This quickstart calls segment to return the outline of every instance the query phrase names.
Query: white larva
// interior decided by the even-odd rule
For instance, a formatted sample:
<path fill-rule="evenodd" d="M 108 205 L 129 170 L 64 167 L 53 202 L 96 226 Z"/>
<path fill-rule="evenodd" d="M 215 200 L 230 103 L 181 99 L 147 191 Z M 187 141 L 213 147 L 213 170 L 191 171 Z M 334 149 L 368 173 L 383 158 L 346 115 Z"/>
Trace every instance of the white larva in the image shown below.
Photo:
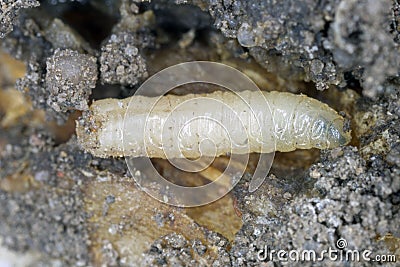
<path fill-rule="evenodd" d="M 78 139 L 83 148 L 96 156 L 102 157 L 117 156 L 172 158 L 196 158 L 200 156 L 219 156 L 227 153 L 242 154 L 251 152 L 266 153 L 277 151 L 285 152 L 297 149 L 307 149 L 315 147 L 321 149 L 334 148 L 348 143 L 351 139 L 350 132 L 344 129 L 344 118 L 326 104 L 307 96 L 281 92 L 266 92 L 246 91 L 240 92 L 219 91 L 209 94 L 190 94 L 183 96 L 168 95 L 160 98 L 154 108 L 155 97 L 135 96 L 124 99 L 105 99 L 96 101 L 92 104 L 88 113 L 84 114 L 77 124 L 77 133 Z"/>

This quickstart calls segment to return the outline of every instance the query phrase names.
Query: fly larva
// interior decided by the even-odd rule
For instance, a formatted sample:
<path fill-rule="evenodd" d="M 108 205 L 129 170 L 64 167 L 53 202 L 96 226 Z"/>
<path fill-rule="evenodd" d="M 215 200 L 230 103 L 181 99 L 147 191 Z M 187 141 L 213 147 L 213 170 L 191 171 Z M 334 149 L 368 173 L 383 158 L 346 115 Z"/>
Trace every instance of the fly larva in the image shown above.
<path fill-rule="evenodd" d="M 209 94 L 189 94 L 184 96 L 168 95 L 159 98 L 142 96 L 134 96 L 124 99 L 105 99 L 93 102 L 89 111 L 77 122 L 77 135 L 80 143 L 84 149 L 99 157 L 120 156 L 170 158 L 196 158 L 200 156 L 217 156 L 228 153 L 241 154 L 252 152 L 265 153 L 276 151 L 286 152 L 298 149 L 317 148 L 321 149 L 334 148 L 348 143 L 351 139 L 350 132 L 344 129 L 344 118 L 327 105 L 307 96 L 281 92 L 268 92 L 244 91 L 240 92 L 219 91 Z M 212 140 L 212 142 L 202 142 L 205 140 Z"/>

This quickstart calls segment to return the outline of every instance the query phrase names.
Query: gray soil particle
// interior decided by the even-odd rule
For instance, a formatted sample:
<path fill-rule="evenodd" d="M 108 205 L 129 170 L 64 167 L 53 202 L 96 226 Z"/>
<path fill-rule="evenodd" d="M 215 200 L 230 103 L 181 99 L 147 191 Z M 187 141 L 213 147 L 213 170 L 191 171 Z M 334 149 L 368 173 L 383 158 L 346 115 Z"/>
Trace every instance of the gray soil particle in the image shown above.
<path fill-rule="evenodd" d="M 158 266 L 162 266 L 166 264 L 170 266 L 188 266 L 195 263 L 195 262 L 191 254 L 192 253 L 192 249 L 188 241 L 181 235 L 176 234 L 172 233 L 161 238 L 153 243 L 151 248 L 147 253 L 148 256 L 145 259 L 144 265 L 148 266 L 151 265 Z"/>
<path fill-rule="evenodd" d="M 79 52 L 67 49 L 68 50 L 61 50 L 57 49 L 51 57 L 47 59 L 46 66 L 47 64 L 46 73 L 45 84 L 48 91 L 48 95 L 47 104 L 53 108 L 57 112 L 64 112 L 72 109 L 79 110 L 87 110 L 89 97 L 92 88 L 96 87 L 97 75 L 97 60 L 95 57 L 79 53 Z"/>
<path fill-rule="evenodd" d="M 105 45 L 101 48 L 100 65 L 100 75 L 102 83 L 111 84 L 118 84 L 128 86 L 133 86 L 142 81 L 148 76 L 145 60 L 144 60 L 137 47 L 138 41 L 135 36 L 129 33 L 122 33 L 118 34 L 112 34 L 110 38 Z"/>
<path fill-rule="evenodd" d="M 145 253 L 146 255 L 144 262 L 142 264 L 145 266 L 208 266 L 207 263 L 211 260 L 213 266 L 225 266 L 230 265 L 230 260 L 227 245 L 230 243 L 225 238 L 218 234 L 210 231 L 207 236 L 207 241 L 212 247 L 212 249 L 218 251 L 218 259 L 211 259 L 206 255 L 207 247 L 199 240 L 188 240 L 182 235 L 174 233 L 164 236 L 154 242 L 149 250 Z M 203 259 L 200 257 L 206 257 Z"/>
<path fill-rule="evenodd" d="M 47 101 L 49 93 L 46 87 L 45 82 L 45 64 L 34 60 L 28 62 L 27 67 L 26 76 L 16 81 L 18 82 L 16 84 L 17 89 L 21 91 L 26 93 L 30 98 L 34 107 L 40 109 L 46 110 L 46 118 L 57 121 L 57 123 L 62 124 L 67 120 L 71 112 L 70 111 L 62 112 L 58 112 L 48 104 L 48 101 Z M 53 103 L 49 101 L 50 105 Z"/>
<path fill-rule="evenodd" d="M 44 31 L 44 35 L 47 41 L 51 43 L 54 49 L 70 49 L 75 50 L 81 52 L 81 53 L 85 51 L 92 52 L 92 50 L 87 42 L 75 31 L 59 19 L 55 18 L 48 26 Z"/>
<path fill-rule="evenodd" d="M 3 38 L 9 33 L 13 30 L 13 26 L 17 21 L 19 10 L 29 8 L 36 7 L 40 5 L 39 1 L 31 0 L 17 0 L 19 1 L 11 0 L 4 0 L 6 1 L 1 1 L 0 6 L 0 38 Z"/>

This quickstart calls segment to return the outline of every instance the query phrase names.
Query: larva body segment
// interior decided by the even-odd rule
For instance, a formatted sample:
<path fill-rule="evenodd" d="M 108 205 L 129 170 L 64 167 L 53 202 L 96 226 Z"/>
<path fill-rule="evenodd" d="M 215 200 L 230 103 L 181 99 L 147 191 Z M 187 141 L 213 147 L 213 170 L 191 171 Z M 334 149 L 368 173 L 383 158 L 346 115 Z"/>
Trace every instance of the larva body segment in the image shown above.
<path fill-rule="evenodd" d="M 251 152 L 266 153 L 277 151 L 285 152 L 297 149 L 307 149 L 315 147 L 321 149 L 332 148 L 347 144 L 351 139 L 350 132 L 344 131 L 344 119 L 334 110 L 327 105 L 307 96 L 278 92 L 266 92 L 246 91 L 240 92 L 219 91 L 209 94 L 191 94 L 183 96 L 168 95 L 159 98 L 140 96 L 134 96 L 122 100 L 116 99 L 107 99 L 96 101 L 91 105 L 90 110 L 77 122 L 77 130 L 78 140 L 84 149 L 99 157 L 119 156 L 171 158 L 196 158 L 200 156 L 217 156 L 228 153 L 242 154 Z M 156 105 L 153 104 L 159 99 Z"/>

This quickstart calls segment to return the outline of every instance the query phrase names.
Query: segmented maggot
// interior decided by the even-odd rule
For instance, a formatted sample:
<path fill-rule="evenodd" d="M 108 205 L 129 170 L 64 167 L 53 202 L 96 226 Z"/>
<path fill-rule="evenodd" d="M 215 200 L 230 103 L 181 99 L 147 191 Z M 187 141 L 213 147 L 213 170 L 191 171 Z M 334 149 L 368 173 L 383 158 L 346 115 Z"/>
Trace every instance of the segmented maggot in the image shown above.
<path fill-rule="evenodd" d="M 217 91 L 209 94 L 190 94 L 182 96 L 170 95 L 159 97 L 135 96 L 124 99 L 106 99 L 95 101 L 78 122 L 76 130 L 79 142 L 85 150 L 99 157 L 119 156 L 170 158 L 196 158 L 200 156 L 219 156 L 227 153 L 242 154 L 251 152 L 266 153 L 277 151 L 284 152 L 300 149 L 318 148 L 323 149 L 333 148 L 350 143 L 350 131 L 344 129 L 344 118 L 326 104 L 304 95 L 281 92 L 268 92 L 246 91 L 239 92 Z"/>

